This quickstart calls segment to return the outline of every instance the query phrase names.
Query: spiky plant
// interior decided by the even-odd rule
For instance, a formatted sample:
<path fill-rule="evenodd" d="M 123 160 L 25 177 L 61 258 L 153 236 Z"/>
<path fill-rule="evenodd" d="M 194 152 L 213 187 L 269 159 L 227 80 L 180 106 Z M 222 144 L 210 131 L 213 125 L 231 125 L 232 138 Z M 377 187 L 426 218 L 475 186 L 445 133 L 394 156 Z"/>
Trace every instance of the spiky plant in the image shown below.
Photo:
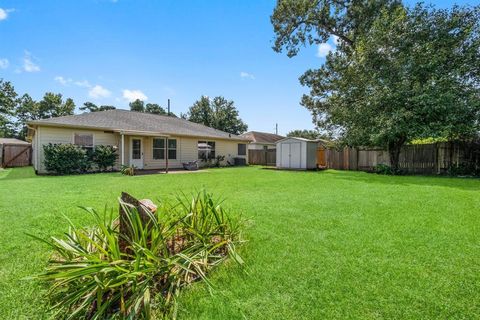
<path fill-rule="evenodd" d="M 244 264 L 236 250 L 236 245 L 242 242 L 241 237 L 242 220 L 231 216 L 211 194 L 203 191 L 195 194 L 190 198 L 184 195 L 178 198 L 178 202 L 172 205 L 167 202 L 161 203 L 156 213 L 148 212 L 148 221 L 142 220 L 138 211 L 127 204 L 119 202 L 123 209 L 127 214 L 128 234 L 120 234 L 119 219 L 114 217 L 113 210 L 106 211 L 102 214 L 91 208 L 82 208 L 94 217 L 94 226 L 87 228 L 77 228 L 70 222 L 69 230 L 62 238 L 52 237 L 46 240 L 36 237 L 50 246 L 54 252 L 44 273 L 32 277 L 47 282 L 50 286 L 48 295 L 56 317 L 71 319 L 98 319 L 113 318 L 150 319 L 153 310 L 165 317 L 175 317 L 176 311 L 175 299 L 182 287 L 196 280 L 203 280 L 210 285 L 207 277 L 208 271 L 230 257 L 239 264 Z M 125 251 L 119 243 L 123 239 L 129 244 Z"/>

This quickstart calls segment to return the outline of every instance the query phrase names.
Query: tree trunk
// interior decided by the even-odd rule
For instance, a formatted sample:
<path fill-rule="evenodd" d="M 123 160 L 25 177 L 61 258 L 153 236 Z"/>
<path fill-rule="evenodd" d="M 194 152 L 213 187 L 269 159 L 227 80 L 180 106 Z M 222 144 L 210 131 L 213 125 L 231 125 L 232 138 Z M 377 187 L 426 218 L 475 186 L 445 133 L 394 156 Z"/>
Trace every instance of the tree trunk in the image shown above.
<path fill-rule="evenodd" d="M 406 139 L 402 138 L 395 141 L 393 141 L 388 144 L 388 150 L 390 158 L 390 164 L 394 175 L 399 173 L 399 157 L 401 149 L 404 144 L 406 140 Z"/>

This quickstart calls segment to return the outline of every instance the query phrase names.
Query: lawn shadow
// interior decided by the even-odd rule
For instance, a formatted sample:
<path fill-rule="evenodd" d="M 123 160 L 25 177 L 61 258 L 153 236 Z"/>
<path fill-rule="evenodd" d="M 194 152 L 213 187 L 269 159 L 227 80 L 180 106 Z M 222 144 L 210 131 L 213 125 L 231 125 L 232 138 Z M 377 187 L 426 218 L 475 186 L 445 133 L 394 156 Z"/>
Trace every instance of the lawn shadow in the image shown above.
<path fill-rule="evenodd" d="M 480 178 L 460 177 L 437 176 L 417 175 L 407 175 L 399 176 L 381 175 L 373 173 L 354 171 L 327 170 L 322 173 L 324 174 L 333 175 L 338 178 L 352 182 L 357 182 L 371 184 L 397 185 L 401 186 L 416 185 L 421 186 L 444 187 L 452 188 L 471 191 L 480 191 Z"/>

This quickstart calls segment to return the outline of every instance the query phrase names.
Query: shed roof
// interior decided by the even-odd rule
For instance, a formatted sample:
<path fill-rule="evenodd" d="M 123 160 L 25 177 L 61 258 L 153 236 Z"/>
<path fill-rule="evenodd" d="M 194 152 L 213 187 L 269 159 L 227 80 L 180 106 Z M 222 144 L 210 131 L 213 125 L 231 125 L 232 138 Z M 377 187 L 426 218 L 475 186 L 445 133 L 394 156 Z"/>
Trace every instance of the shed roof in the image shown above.
<path fill-rule="evenodd" d="M 240 136 L 250 140 L 253 143 L 274 144 L 278 141 L 284 138 L 283 136 L 275 134 L 263 132 L 254 131 L 250 131 L 245 133 L 240 135 Z"/>
<path fill-rule="evenodd" d="M 154 134 L 177 135 L 224 139 L 232 140 L 247 141 L 244 137 L 232 134 L 179 118 L 170 116 L 160 115 L 117 109 L 98 112 L 92 112 L 74 115 L 31 121 L 27 124 L 41 126 L 53 126 L 109 130 L 120 132 L 125 131 L 150 133 Z"/>
<path fill-rule="evenodd" d="M 282 139 L 276 142 L 278 143 L 286 140 L 291 139 L 302 141 L 308 142 L 319 143 L 323 143 L 323 144 L 327 142 L 326 140 L 321 139 L 317 139 L 311 140 L 313 139 L 308 139 L 300 137 L 287 137 L 283 139 Z"/>
<path fill-rule="evenodd" d="M 31 144 L 25 141 L 14 138 L 0 138 L 0 145 L 3 144 L 7 145 L 12 144 L 24 144 L 26 145 Z"/>

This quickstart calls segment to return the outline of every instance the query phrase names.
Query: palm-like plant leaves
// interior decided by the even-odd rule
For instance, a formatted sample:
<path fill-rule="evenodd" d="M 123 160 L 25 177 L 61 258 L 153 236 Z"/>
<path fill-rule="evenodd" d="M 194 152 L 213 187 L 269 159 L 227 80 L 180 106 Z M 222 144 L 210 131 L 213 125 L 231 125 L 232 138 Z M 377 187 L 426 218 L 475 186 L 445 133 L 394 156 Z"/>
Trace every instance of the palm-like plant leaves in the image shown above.
<path fill-rule="evenodd" d="M 82 208 L 94 218 L 95 224 L 89 228 L 77 228 L 69 220 L 69 230 L 62 238 L 52 237 L 47 240 L 31 235 L 36 239 L 48 244 L 54 251 L 45 272 L 33 277 L 50 283 L 50 288 L 48 294 L 57 317 L 72 319 L 82 318 L 91 319 L 117 318 L 126 319 L 150 319 L 154 306 L 165 316 L 175 316 L 176 312 L 175 300 L 180 288 L 196 280 L 203 280 L 211 287 L 207 274 L 210 269 L 220 264 L 229 256 L 241 266 L 243 261 L 236 251 L 236 245 L 242 242 L 240 232 L 242 224 L 240 219 L 233 219 L 213 196 L 204 190 L 189 197 L 183 194 L 177 198 L 177 204 L 161 203 L 155 214 L 147 210 L 148 220 L 142 219 L 136 208 L 120 201 L 120 205 L 127 214 L 125 221 L 128 232 L 121 234 L 118 219 L 113 217 L 113 210 L 105 210 L 103 216 L 91 208 Z M 128 250 L 121 251 L 120 240 L 128 243 Z"/>

